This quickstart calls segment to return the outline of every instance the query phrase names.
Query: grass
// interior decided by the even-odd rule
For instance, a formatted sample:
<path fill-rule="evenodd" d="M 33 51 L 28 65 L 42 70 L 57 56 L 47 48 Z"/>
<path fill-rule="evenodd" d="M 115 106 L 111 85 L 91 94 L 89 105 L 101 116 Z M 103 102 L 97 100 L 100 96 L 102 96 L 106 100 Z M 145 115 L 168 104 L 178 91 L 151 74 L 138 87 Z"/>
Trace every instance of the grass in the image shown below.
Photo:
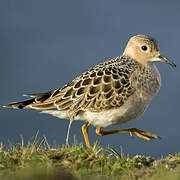
<path fill-rule="evenodd" d="M 72 147 L 60 146 L 54 145 L 52 148 L 48 143 L 45 137 L 40 142 L 35 135 L 34 140 L 30 141 L 25 145 L 24 142 L 23 137 L 21 137 L 21 143 L 15 145 L 11 144 L 9 145 L 8 149 L 1 144 L 0 147 L 0 179 L 9 180 L 59 180 L 63 179 L 70 180 L 85 180 L 83 179 L 104 180 L 129 179 L 129 180 L 133 179 L 170 180 L 180 180 L 180 154 L 170 155 L 165 158 L 159 159 L 155 159 L 151 157 L 146 157 L 141 155 L 137 155 L 132 158 L 124 155 L 122 151 L 119 153 L 109 147 L 105 149 L 102 148 L 95 143 L 93 147 L 89 149 L 84 147 L 82 143 L 78 144 L 76 140 Z"/>

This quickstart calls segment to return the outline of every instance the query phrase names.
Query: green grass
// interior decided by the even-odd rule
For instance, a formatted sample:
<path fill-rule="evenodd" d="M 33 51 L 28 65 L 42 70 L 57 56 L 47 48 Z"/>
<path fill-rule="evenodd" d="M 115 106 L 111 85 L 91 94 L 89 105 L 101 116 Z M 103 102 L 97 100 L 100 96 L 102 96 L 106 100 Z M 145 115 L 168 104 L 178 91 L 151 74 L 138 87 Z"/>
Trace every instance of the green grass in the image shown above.
<path fill-rule="evenodd" d="M 8 149 L 1 144 L 0 147 L 0 179 L 11 180 L 65 180 L 82 180 L 86 179 L 101 180 L 129 179 L 133 179 L 170 180 L 180 180 L 180 154 L 170 155 L 165 158 L 159 159 L 155 159 L 151 157 L 146 157 L 141 155 L 137 155 L 132 158 L 124 155 L 122 150 L 120 154 L 111 148 L 104 149 L 97 145 L 97 143 L 90 149 L 84 147 L 82 143 L 78 144 L 76 140 L 72 147 L 60 146 L 50 146 L 45 138 L 39 142 L 36 135 L 33 141 L 29 141 L 25 146 L 23 138 L 21 138 L 21 143 L 15 145 L 11 144 L 9 145 Z"/>

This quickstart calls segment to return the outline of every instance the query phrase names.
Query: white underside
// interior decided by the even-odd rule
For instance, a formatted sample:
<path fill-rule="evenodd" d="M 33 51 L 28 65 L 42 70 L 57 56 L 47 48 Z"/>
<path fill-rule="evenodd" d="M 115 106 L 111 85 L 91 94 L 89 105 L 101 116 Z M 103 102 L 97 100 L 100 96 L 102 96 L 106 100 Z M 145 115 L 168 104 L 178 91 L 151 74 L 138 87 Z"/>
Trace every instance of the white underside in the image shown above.
<path fill-rule="evenodd" d="M 99 112 L 81 111 L 75 118 L 75 120 L 80 120 L 88 122 L 94 126 L 105 127 L 112 125 L 121 124 L 130 120 L 138 118 L 145 110 L 147 107 L 149 103 L 150 99 L 146 100 L 141 97 L 135 100 L 131 99 L 130 99 L 122 106 L 121 107 L 107 110 L 104 110 Z M 41 112 L 44 113 L 50 114 L 59 118 L 65 119 L 69 119 L 69 117 L 66 111 L 52 110 L 46 110 Z"/>

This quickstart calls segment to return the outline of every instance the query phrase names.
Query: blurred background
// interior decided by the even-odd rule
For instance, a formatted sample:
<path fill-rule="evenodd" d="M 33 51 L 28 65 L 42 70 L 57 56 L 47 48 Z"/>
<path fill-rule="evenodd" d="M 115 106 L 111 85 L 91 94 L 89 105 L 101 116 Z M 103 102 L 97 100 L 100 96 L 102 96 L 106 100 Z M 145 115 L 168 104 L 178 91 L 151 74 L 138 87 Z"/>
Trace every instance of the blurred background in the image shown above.
<path fill-rule="evenodd" d="M 162 139 L 154 140 L 148 142 L 137 137 L 132 138 L 127 134 L 117 134 L 108 136 L 100 137 L 96 135 L 94 126 L 89 128 L 89 135 L 92 142 L 98 141 L 104 147 L 110 146 L 119 152 L 121 146 L 125 154 L 132 156 L 136 154 L 150 155 L 156 157 L 160 157 L 173 153 L 180 152 L 180 119 L 179 115 L 180 99 L 180 73 L 179 69 L 180 65 L 179 61 L 180 57 L 179 49 L 180 35 L 180 25 L 179 21 L 180 13 L 180 3 L 178 0 L 174 1 L 163 0 L 157 1 L 145 1 L 141 0 L 137 1 L 101 0 L 93 0 L 89 1 L 81 0 L 53 0 L 49 1 L 45 0 L 33 0 L 29 1 L 19 0 L 0 0 L 0 78 L 1 82 L 0 95 L 1 100 L 0 105 L 6 104 L 12 101 L 17 101 L 25 99 L 21 94 L 44 92 L 61 87 L 92 66 L 105 60 L 122 54 L 128 40 L 132 36 L 138 34 L 146 34 L 156 38 L 160 42 L 161 53 L 177 64 L 177 68 L 173 68 L 166 64 L 160 63 L 156 63 L 161 74 L 162 78 L 162 88 L 145 113 L 138 119 L 122 125 L 106 128 L 111 129 L 136 127 L 159 135 Z M 32 110 L 21 110 L 7 109 L 0 107 L 0 141 L 7 145 L 9 140 L 14 143 L 20 142 L 20 135 L 23 135 L 25 142 L 26 142 L 39 131 L 39 138 L 46 136 L 50 144 L 64 144 L 69 121 L 44 114 Z M 77 121 L 72 124 L 70 136 L 70 144 L 72 144 L 75 136 L 78 142 L 84 141 L 81 132 L 81 126 L 83 122 Z"/>

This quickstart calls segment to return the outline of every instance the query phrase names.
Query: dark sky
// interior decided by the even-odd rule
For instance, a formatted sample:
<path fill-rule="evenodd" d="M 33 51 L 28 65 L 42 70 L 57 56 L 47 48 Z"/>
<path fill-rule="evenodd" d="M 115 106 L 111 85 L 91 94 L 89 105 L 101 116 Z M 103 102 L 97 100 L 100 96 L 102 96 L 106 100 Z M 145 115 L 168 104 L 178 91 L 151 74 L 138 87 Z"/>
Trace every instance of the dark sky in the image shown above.
<path fill-rule="evenodd" d="M 121 145 L 125 154 L 130 154 L 130 156 L 137 154 L 151 155 L 155 157 L 163 156 L 180 151 L 180 120 L 179 116 L 180 98 L 180 73 L 179 69 L 180 65 L 179 61 L 180 57 L 179 49 L 180 35 L 180 25 L 179 21 L 180 15 L 180 3 L 178 0 L 170 1 L 166 0 L 152 1 L 148 1 L 140 0 L 136 1 L 104 0 L 48 0 L 33 0 L 29 1 L 19 0 L 0 0 L 0 59 L 1 63 L 0 70 L 1 85 L 0 92 L 1 105 L 5 104 L 12 101 L 17 101 L 25 98 L 20 95 L 30 93 L 37 93 L 59 88 L 79 75 L 90 67 L 102 61 L 122 54 L 124 48 L 128 40 L 132 35 L 141 34 L 146 34 L 154 37 L 159 41 L 162 55 L 167 57 L 177 64 L 177 68 L 173 68 L 166 64 L 160 63 L 156 63 L 162 76 L 162 86 L 160 92 L 152 102 L 146 112 L 137 120 L 132 121 L 122 125 L 106 128 L 107 129 L 125 128 L 134 127 L 155 133 L 162 137 L 161 139 L 148 142 L 142 139 L 136 137 L 130 138 L 128 134 L 119 134 L 100 137 L 95 134 L 95 128 L 91 127 L 89 130 L 90 137 L 92 142 L 98 140 L 103 147 L 109 146 L 114 148 L 119 151 Z M 19 110 L 0 108 L 0 118 L 1 122 L 0 131 L 0 140 L 6 145 L 9 139 L 11 142 L 16 143 L 20 141 L 20 135 L 23 135 L 26 142 L 39 130 L 39 134 L 40 138 L 46 136 L 50 144 L 56 143 L 59 144 L 65 143 L 65 137 L 69 121 L 43 114 L 36 111 L 26 110 Z M 79 143 L 83 140 L 81 132 L 82 121 L 75 121 L 72 126 L 70 140 L 72 144 L 75 135 Z"/>

